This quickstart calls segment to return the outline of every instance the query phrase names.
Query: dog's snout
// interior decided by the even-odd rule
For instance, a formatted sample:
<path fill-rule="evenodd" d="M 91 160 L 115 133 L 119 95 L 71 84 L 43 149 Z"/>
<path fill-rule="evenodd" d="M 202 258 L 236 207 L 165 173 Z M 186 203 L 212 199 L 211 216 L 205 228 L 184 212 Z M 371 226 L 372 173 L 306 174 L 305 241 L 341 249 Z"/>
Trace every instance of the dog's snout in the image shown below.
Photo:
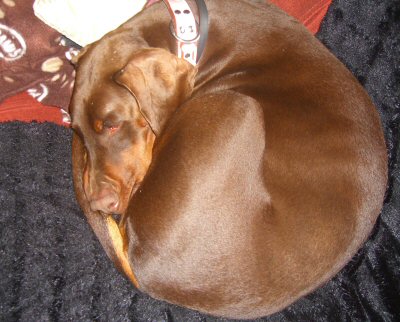
<path fill-rule="evenodd" d="M 93 212 L 94 211 L 101 211 L 108 214 L 113 214 L 118 212 L 119 202 L 119 198 L 117 193 L 111 189 L 107 188 L 103 188 L 97 194 L 93 195 L 90 201 L 90 206 Z"/>

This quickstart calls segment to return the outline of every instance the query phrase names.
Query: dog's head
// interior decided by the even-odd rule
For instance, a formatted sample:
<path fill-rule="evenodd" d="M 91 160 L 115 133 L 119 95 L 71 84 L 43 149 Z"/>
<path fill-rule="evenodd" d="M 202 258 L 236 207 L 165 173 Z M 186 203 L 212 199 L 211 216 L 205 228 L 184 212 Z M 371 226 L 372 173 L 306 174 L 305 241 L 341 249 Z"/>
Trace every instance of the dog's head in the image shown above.
<path fill-rule="evenodd" d="M 74 163 L 74 167 L 79 167 L 81 171 L 74 170 L 74 176 L 82 176 L 82 178 L 74 178 L 76 182 L 82 182 L 82 190 L 92 210 L 108 214 L 113 213 L 121 214 L 125 212 L 130 198 L 144 178 L 152 159 L 152 150 L 155 139 L 162 131 L 169 118 L 178 106 L 190 96 L 193 88 L 195 68 L 185 61 L 162 49 L 143 49 L 133 54 L 124 68 L 116 70 L 94 64 L 92 59 L 84 54 L 77 68 L 77 79 L 71 103 L 72 126 L 78 136 L 78 140 L 83 148 L 73 150 L 73 158 L 81 161 Z M 76 151 L 83 151 L 84 155 L 80 157 L 75 156 Z"/>

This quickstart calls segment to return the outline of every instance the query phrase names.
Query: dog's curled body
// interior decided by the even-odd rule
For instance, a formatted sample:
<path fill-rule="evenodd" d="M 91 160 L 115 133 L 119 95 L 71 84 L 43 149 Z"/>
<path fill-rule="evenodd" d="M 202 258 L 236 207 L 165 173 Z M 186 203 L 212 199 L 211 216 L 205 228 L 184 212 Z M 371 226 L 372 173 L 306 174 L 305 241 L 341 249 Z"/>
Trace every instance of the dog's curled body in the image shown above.
<path fill-rule="evenodd" d="M 369 97 L 348 70 L 300 24 L 272 5 L 236 0 L 206 1 L 210 18 L 208 41 L 203 55 L 196 69 L 172 56 L 176 46 L 169 30 L 170 16 L 162 3 L 153 5 L 85 50 L 78 62 L 76 83 L 71 105 L 73 125 L 79 135 L 74 138 L 74 177 L 78 200 L 109 256 L 125 271 L 132 269 L 135 285 L 154 297 L 214 315 L 237 318 L 254 318 L 276 312 L 326 282 L 348 262 L 368 236 L 380 211 L 386 187 L 387 168 L 386 150 L 378 114 Z M 96 210 L 113 212 L 121 212 L 122 256 L 113 246 L 104 219 Z M 115 126 L 108 126 L 102 117 L 109 114 L 118 119 Z"/>

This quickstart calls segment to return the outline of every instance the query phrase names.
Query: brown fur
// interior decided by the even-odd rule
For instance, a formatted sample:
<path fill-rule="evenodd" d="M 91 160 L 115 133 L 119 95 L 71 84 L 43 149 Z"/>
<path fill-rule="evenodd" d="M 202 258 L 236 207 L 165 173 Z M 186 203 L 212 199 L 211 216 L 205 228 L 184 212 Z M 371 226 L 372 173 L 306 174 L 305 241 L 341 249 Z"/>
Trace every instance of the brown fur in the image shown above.
<path fill-rule="evenodd" d="M 368 236 L 380 211 L 386 186 L 386 151 L 378 114 L 366 93 L 346 68 L 300 24 L 273 6 L 238 0 L 207 1 L 210 17 L 209 37 L 204 55 L 196 68 L 174 56 L 175 42 L 169 31 L 169 16 L 163 4 L 154 5 L 86 49 L 78 62 L 76 84 L 71 105 L 74 129 L 73 158 L 75 185 L 78 199 L 89 221 L 111 259 L 144 291 L 157 298 L 215 315 L 237 318 L 253 318 L 276 312 L 324 283 L 343 267 Z M 109 222 L 111 213 L 121 213 L 120 236 L 115 236 Z"/>

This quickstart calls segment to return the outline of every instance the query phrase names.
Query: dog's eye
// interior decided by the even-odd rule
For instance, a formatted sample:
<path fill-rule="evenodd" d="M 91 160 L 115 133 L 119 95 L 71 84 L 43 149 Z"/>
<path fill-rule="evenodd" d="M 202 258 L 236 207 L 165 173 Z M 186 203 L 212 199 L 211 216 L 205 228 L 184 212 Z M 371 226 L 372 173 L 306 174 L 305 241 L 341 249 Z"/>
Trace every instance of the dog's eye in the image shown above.
<path fill-rule="evenodd" d="M 120 122 L 112 122 L 108 120 L 102 121 L 104 120 L 98 119 L 94 122 L 94 130 L 98 133 L 113 133 L 119 129 L 121 124 Z"/>
<path fill-rule="evenodd" d="M 120 123 L 115 123 L 108 121 L 104 121 L 103 123 L 103 127 L 107 130 L 112 133 L 116 132 L 120 127 Z"/>

